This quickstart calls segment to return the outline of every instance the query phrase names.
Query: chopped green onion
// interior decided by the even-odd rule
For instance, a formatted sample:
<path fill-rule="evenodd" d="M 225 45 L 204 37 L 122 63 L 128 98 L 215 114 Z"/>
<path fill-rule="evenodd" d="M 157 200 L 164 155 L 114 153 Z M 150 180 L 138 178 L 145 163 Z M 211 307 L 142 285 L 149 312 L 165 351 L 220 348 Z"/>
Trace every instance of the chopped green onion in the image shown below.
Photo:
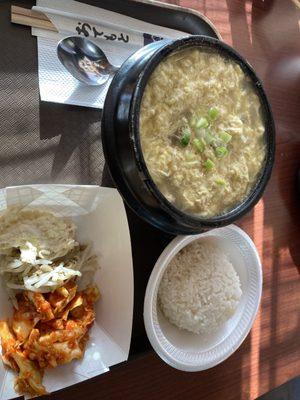
<path fill-rule="evenodd" d="M 189 144 L 191 135 L 190 129 L 189 128 L 185 128 L 184 130 L 183 128 L 182 135 L 180 141 L 181 145 L 184 147 L 185 147 Z"/>
<path fill-rule="evenodd" d="M 195 138 L 193 141 L 193 144 L 196 150 L 201 153 L 202 152 L 203 152 L 205 148 L 205 144 L 203 140 Z"/>
<path fill-rule="evenodd" d="M 219 110 L 217 108 L 213 107 L 209 109 L 208 113 L 208 117 L 210 121 L 214 120 L 218 117 L 219 113 Z"/>
<path fill-rule="evenodd" d="M 200 117 L 197 121 L 195 126 L 197 129 L 204 128 L 208 127 L 209 125 L 209 123 L 206 118 L 202 117 Z"/>
<path fill-rule="evenodd" d="M 215 180 L 215 184 L 216 183 L 221 186 L 225 185 L 225 183 L 226 183 L 224 179 L 218 178 Z"/>
<path fill-rule="evenodd" d="M 220 135 L 219 135 L 222 141 L 227 144 L 228 143 L 231 141 L 232 137 L 233 136 L 228 133 L 224 131 L 225 132 L 221 132 Z"/>
<path fill-rule="evenodd" d="M 226 155 L 227 155 L 228 151 L 226 147 L 222 146 L 221 147 L 217 147 L 215 150 L 216 154 L 216 156 L 221 158 L 222 157 Z"/>
<path fill-rule="evenodd" d="M 208 171 L 214 168 L 215 164 L 214 163 L 211 159 L 207 159 L 204 163 L 204 168 Z"/>

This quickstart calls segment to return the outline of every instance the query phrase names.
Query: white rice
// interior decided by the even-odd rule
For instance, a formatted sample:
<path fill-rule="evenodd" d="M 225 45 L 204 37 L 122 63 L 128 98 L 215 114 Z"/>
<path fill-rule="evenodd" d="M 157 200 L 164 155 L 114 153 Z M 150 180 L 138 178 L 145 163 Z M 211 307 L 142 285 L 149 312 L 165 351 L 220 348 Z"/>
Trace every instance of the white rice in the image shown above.
<path fill-rule="evenodd" d="M 170 322 L 180 328 L 199 334 L 211 333 L 215 331 L 235 313 L 242 294 L 241 286 L 239 278 L 233 266 L 224 251 L 214 244 L 205 240 L 203 241 L 195 241 L 184 248 L 172 259 L 165 272 L 161 281 L 158 293 L 158 303 L 163 313 Z"/>

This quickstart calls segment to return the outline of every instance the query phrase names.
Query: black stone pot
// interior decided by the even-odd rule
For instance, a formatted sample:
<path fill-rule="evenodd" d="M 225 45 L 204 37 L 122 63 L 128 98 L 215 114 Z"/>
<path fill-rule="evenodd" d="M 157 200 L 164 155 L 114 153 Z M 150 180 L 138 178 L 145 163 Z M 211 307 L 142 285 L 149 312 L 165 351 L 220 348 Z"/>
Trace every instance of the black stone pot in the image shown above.
<path fill-rule="evenodd" d="M 219 40 L 204 36 L 192 36 L 174 40 L 157 41 L 142 48 L 126 60 L 114 78 L 109 89 L 104 106 L 102 124 L 102 140 L 105 158 L 112 177 L 119 191 L 126 202 L 141 218 L 166 232 L 173 234 L 196 234 L 211 228 L 227 225 L 238 219 L 252 208 L 261 197 L 271 174 L 275 151 L 275 129 L 271 110 L 261 82 L 252 68 L 234 49 Z M 183 213 L 169 202 L 160 192 L 150 176 L 142 153 L 139 134 L 139 115 L 141 102 L 144 89 L 152 72 L 163 59 L 173 51 L 186 48 L 192 46 L 214 49 L 221 54 L 238 62 L 242 69 L 250 78 L 261 101 L 263 116 L 265 124 L 265 135 L 267 146 L 266 160 L 260 177 L 247 198 L 230 211 L 218 216 L 205 219 Z"/>

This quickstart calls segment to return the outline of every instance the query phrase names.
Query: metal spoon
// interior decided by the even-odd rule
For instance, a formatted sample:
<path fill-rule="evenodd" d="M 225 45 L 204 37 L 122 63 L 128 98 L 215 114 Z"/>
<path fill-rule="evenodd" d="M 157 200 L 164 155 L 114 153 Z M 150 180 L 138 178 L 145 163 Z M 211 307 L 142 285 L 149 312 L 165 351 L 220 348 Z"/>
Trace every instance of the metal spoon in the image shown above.
<path fill-rule="evenodd" d="M 89 40 L 85 38 L 77 36 L 72 36 L 62 39 L 57 46 L 57 54 L 60 61 L 64 66 L 75 78 L 84 83 L 90 85 L 103 85 L 109 78 L 113 74 L 119 69 L 111 64 L 104 53 L 99 47 Z"/>

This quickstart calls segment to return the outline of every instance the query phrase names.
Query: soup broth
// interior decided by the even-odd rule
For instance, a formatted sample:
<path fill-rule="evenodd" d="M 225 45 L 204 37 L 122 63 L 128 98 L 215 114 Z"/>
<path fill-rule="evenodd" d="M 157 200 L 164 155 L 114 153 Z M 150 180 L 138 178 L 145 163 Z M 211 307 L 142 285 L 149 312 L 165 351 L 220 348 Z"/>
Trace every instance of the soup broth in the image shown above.
<path fill-rule="evenodd" d="M 206 218 L 227 212 L 245 199 L 257 181 L 263 166 L 266 152 L 264 135 L 265 128 L 261 112 L 261 105 L 253 84 L 236 62 L 217 53 L 193 47 L 173 53 L 160 63 L 151 75 L 143 95 L 140 114 L 140 136 L 143 155 L 150 174 L 161 193 L 175 206 L 184 212 Z"/>

